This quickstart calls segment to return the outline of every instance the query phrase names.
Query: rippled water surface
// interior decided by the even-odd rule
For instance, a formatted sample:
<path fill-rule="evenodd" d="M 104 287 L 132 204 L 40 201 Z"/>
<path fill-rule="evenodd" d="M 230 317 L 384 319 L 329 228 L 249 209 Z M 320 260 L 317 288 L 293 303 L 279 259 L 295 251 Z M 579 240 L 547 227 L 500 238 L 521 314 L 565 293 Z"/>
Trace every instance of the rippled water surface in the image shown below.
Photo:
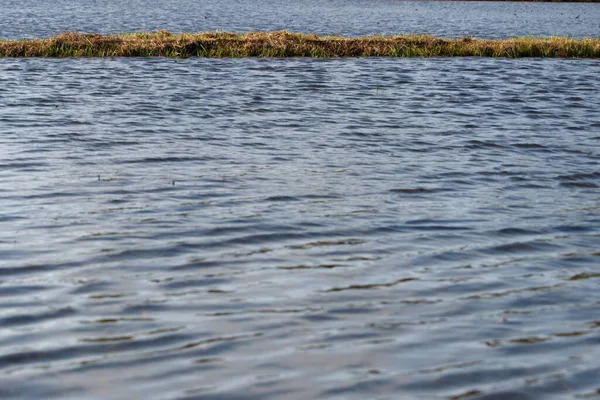
<path fill-rule="evenodd" d="M 600 4 L 578 3 L 535 3 L 440 1 L 360 0 L 180 0 L 176 1 L 118 0 L 0 0 L 0 39 L 47 37 L 65 31 L 74 31 L 105 34 L 122 32 L 168 30 L 175 32 L 192 32 L 222 30 L 236 32 L 286 30 L 297 32 L 347 36 L 408 33 L 424 33 L 446 37 L 467 36 L 495 38 L 529 35 L 540 36 L 559 35 L 579 37 L 600 37 Z"/>
<path fill-rule="evenodd" d="M 594 60 L 482 59 L 192 60 L 136 59 L 0 60 L 0 398 L 113 399 L 399 398 L 408 399 L 556 399 L 597 397 L 600 390 L 600 268 L 600 65 Z"/>

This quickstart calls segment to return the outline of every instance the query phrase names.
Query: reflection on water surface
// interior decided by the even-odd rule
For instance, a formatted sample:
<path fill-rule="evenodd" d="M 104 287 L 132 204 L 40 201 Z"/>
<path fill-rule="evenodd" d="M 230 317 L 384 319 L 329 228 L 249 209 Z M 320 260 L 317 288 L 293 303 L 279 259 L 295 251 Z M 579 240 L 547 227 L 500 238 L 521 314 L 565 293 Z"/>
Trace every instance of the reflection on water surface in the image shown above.
<path fill-rule="evenodd" d="M 600 70 L 596 61 L 450 59 L 252 60 L 202 60 L 126 59 L 48 60 L 29 59 L 0 61 L 0 284 L 2 332 L 0 336 L 1 397 L 6 398 L 365 398 L 538 398 L 589 398 L 597 393 L 599 364 L 594 353 L 600 336 L 598 311 L 599 184 Z"/>

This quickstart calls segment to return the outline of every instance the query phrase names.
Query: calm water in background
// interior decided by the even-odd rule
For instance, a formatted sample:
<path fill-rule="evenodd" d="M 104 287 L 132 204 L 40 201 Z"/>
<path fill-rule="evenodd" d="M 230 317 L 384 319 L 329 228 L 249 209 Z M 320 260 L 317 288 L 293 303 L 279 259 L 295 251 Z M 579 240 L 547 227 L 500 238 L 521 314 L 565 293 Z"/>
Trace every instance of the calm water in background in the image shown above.
<path fill-rule="evenodd" d="M 600 62 L 592 60 L 466 59 L 225 60 L 111 59 L 0 59 L 0 398 L 111 399 L 401 398 L 406 399 L 556 399 L 597 398 L 600 390 L 600 269 Z M 55 8 L 21 4 L 0 16 L 3 37 L 46 36 L 65 30 L 110 32 L 137 29 L 208 30 L 173 5 L 173 16 L 160 14 L 148 5 L 114 6 L 105 19 L 92 18 L 102 4 Z M 340 3 L 323 3 L 318 8 L 281 5 L 305 19 L 282 20 L 275 17 L 280 10 L 236 4 L 256 14 L 230 13 L 233 2 L 209 8 L 226 30 L 282 29 L 323 33 L 360 34 L 378 33 L 369 21 L 341 17 Z M 392 16 L 389 10 L 419 9 L 475 13 L 481 7 L 537 10 L 554 7 L 588 22 L 597 5 L 374 2 L 363 14 Z M 423 14 L 429 33 L 449 35 L 513 36 L 513 25 L 459 25 Z M 517 27 L 547 34 L 591 35 L 591 24 L 544 25 L 545 13 L 531 11 L 537 22 Z M 317 22 L 335 8 L 338 16 L 328 26 Z M 342 3 L 353 17 L 363 3 Z"/>
<path fill-rule="evenodd" d="M 286 30 L 296 32 L 350 36 L 383 34 L 390 35 L 401 33 L 424 33 L 446 37 L 467 36 L 495 38 L 529 35 L 558 35 L 580 37 L 600 37 L 600 8 L 599 4 L 553 3 L 462 2 L 375 0 L 196 0 L 162 1 L 126 0 L 0 0 L 0 39 L 47 37 L 65 31 L 73 31 L 108 34 L 113 33 L 167 29 L 173 32 L 195 32 L 220 30 L 236 32 Z"/>

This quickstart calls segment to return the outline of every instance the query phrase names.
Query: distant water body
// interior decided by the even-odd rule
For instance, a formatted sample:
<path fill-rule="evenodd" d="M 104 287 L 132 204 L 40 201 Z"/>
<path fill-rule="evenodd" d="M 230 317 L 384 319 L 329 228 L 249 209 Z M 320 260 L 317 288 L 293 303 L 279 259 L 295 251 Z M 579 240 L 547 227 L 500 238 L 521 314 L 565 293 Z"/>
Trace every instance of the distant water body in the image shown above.
<path fill-rule="evenodd" d="M 0 399 L 511 399 L 584 399 L 597 397 L 600 390 L 598 347 L 600 340 L 600 65 L 597 60 L 490 59 L 468 58 L 440 59 L 102 59 L 0 59 Z M 1 28 L 5 37 L 46 36 L 65 30 L 100 32 L 160 29 L 200 31 L 213 29 L 220 20 L 227 30 L 291 30 L 352 35 L 378 33 L 359 19 L 331 19 L 325 9 L 350 15 L 380 16 L 391 32 L 420 30 L 441 35 L 503 36 L 515 33 L 466 17 L 464 25 L 452 24 L 457 7 L 475 13 L 478 8 L 559 9 L 587 25 L 596 8 L 581 4 L 418 3 L 412 2 L 322 3 L 314 9 L 284 3 L 269 13 L 242 3 L 189 4 L 187 14 L 173 3 L 171 15 L 144 3 L 50 3 L 20 3 L 3 7 Z M 544 13 L 529 11 L 534 23 L 518 27 L 551 34 L 590 35 L 569 24 L 543 27 Z M 437 8 L 453 9 L 436 25 L 425 13 L 419 30 L 392 16 Z M 199 9 L 208 12 L 205 26 L 198 22 Z M 298 9 L 285 20 L 277 13 Z"/>
<path fill-rule="evenodd" d="M 221 30 L 238 32 L 287 30 L 294 32 L 349 36 L 376 35 L 391 35 L 401 33 L 423 33 L 446 37 L 469 36 L 484 38 L 504 38 L 516 36 L 545 36 L 556 35 L 578 37 L 600 37 L 600 8 L 599 4 L 579 3 L 479 2 L 371 0 L 307 0 L 299 1 L 261 0 L 253 1 L 231 0 L 187 0 L 179 1 L 109 0 L 105 1 L 89 0 L 3 0 L 0 4 L 0 39 L 47 37 L 66 31 L 73 31 L 103 34 L 166 29 L 173 32 L 197 32 Z"/>

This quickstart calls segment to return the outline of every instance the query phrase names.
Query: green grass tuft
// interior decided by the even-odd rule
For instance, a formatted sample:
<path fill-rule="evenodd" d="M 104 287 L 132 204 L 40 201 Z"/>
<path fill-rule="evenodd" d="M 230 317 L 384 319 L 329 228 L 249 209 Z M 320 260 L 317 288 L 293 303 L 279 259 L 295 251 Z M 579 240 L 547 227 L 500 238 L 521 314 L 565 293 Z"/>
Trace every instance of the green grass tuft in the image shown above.
<path fill-rule="evenodd" d="M 195 56 L 211 58 L 240 57 L 267 57 L 271 58 L 300 57 L 326 58 L 349 57 L 503 57 L 507 58 L 530 57 L 592 58 L 600 58 L 600 38 L 577 39 L 562 37 L 536 38 L 531 37 L 491 40 L 468 38 L 443 39 L 425 35 L 409 35 L 348 38 L 290 33 L 286 31 L 270 32 L 253 32 L 245 34 L 218 32 L 172 34 L 164 30 L 153 33 L 129 33 L 105 36 L 96 34 L 65 33 L 46 39 L 0 41 L 0 57 L 174 57 L 185 58 Z"/>

